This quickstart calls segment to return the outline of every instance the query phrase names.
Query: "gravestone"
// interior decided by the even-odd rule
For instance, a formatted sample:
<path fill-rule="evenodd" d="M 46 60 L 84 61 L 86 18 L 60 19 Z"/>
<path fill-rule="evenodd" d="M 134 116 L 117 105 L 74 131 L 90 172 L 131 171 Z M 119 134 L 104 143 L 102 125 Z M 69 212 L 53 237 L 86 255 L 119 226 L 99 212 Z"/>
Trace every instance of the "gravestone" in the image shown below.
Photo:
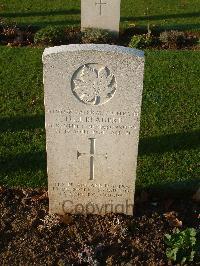
<path fill-rule="evenodd" d="M 72 45 L 48 48 L 43 53 L 44 72 L 45 106 L 46 144 L 47 149 L 48 183 L 50 212 L 59 214 L 70 213 L 87 213 L 104 214 L 110 212 L 132 214 L 133 208 L 138 147 L 140 116 L 143 84 L 144 56 L 142 51 L 123 47 L 106 45 Z"/>
<path fill-rule="evenodd" d="M 122 0 L 81 0 L 81 29 L 83 30 L 86 28 L 98 28 L 108 30 L 116 34 L 120 33 L 119 32 L 120 14 L 120 1 Z"/>

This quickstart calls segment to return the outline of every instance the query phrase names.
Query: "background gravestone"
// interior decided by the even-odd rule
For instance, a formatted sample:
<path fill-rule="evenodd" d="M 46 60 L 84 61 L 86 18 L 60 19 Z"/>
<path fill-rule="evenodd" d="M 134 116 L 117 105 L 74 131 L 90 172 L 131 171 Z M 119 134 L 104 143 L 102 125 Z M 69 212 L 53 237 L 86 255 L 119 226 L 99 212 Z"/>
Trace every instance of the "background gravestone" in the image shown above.
<path fill-rule="evenodd" d="M 74 213 L 100 213 L 117 212 L 132 214 L 134 198 L 139 133 L 139 126 L 143 84 L 144 56 L 142 51 L 123 47 L 91 44 L 92 45 L 72 45 L 49 48 L 45 49 L 43 56 L 44 70 L 46 137 L 50 212 L 62 214 L 67 212 Z"/>
<path fill-rule="evenodd" d="M 81 27 L 83 31 L 85 27 L 86 28 L 96 28 L 105 29 L 117 34 L 118 34 L 119 30 L 120 16 L 120 0 L 81 0 Z"/>

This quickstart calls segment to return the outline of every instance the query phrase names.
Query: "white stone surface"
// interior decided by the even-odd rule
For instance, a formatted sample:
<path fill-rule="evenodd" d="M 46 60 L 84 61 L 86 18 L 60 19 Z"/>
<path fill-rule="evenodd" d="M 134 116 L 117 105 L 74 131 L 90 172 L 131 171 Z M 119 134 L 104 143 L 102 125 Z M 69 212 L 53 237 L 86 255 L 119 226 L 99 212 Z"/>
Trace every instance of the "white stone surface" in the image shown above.
<path fill-rule="evenodd" d="M 120 1 L 122 0 L 81 0 L 81 27 L 83 31 L 86 28 L 96 28 L 105 29 L 115 33 L 119 33 L 120 13 Z"/>
<path fill-rule="evenodd" d="M 44 70 L 45 105 L 45 117 L 48 175 L 49 196 L 50 212 L 59 214 L 70 213 L 92 213 L 103 214 L 111 212 L 117 212 L 131 214 L 133 209 L 137 159 L 141 103 L 142 98 L 144 63 L 144 55 L 142 51 L 123 47 L 104 45 L 72 45 L 49 48 L 45 49 L 43 56 Z"/>

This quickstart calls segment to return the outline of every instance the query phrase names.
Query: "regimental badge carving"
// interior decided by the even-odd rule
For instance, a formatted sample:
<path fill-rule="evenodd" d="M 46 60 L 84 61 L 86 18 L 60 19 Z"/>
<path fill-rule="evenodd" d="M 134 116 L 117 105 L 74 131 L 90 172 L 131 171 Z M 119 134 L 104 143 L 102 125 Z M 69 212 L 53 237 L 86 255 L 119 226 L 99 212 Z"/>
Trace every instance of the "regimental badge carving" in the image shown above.
<path fill-rule="evenodd" d="M 76 70 L 72 78 L 72 91 L 76 98 L 77 98 L 82 102 L 89 105 L 101 105 L 107 102 L 113 97 L 115 93 L 117 88 L 116 79 L 115 77 L 108 68 L 109 67 L 102 66 L 98 64 L 85 64 Z"/>

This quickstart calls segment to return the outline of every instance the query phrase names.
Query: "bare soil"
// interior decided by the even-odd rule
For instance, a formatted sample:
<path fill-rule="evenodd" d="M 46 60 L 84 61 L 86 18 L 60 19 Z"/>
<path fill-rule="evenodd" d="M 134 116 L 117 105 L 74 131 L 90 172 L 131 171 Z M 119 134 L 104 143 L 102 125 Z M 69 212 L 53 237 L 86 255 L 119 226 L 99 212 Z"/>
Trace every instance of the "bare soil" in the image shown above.
<path fill-rule="evenodd" d="M 48 196 L 45 190 L 38 189 L 34 190 L 30 189 L 11 189 L 0 186 L 0 265 L 38 265 L 108 265 L 173 265 L 167 259 L 165 253 L 164 235 L 167 233 L 172 233 L 176 226 L 184 228 L 189 227 L 200 229 L 200 206 L 196 203 L 189 199 L 177 200 L 170 199 L 159 201 L 148 199 L 145 194 L 138 198 L 135 208 L 134 216 L 130 216 L 110 214 L 105 216 L 91 215 L 67 215 L 63 217 L 48 214 Z M 198 256 L 195 261 L 190 265 L 200 265 L 200 259 Z M 171 220 L 171 216 L 176 217 Z"/>

